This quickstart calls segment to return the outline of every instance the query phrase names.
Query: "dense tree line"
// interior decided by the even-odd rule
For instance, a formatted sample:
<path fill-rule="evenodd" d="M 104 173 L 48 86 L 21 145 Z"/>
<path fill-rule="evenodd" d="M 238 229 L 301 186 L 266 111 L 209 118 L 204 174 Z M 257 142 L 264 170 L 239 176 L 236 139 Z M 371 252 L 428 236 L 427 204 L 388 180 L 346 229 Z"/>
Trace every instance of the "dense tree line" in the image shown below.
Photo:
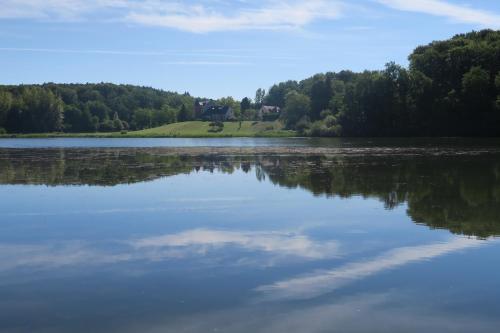
<path fill-rule="evenodd" d="M 96 84 L 57 84 L 50 83 L 41 85 L 0 86 L 0 128 L 12 133 L 27 132 L 50 132 L 54 131 L 77 132 L 112 131 L 131 129 L 141 129 L 171 123 L 180 120 L 192 120 L 193 114 L 194 98 L 187 94 L 179 94 L 150 88 L 127 85 L 118 85 L 106 83 Z"/>
<path fill-rule="evenodd" d="M 356 73 L 351 71 L 331 72 L 317 75 L 299 82 L 289 81 L 274 85 L 267 91 L 258 88 L 253 102 L 249 97 L 239 101 L 229 97 L 214 101 L 219 105 L 230 106 L 239 120 L 256 120 L 259 108 L 263 105 L 279 106 L 282 110 L 281 119 L 289 129 L 294 129 L 305 135 L 320 136 L 500 136 L 500 31 L 484 30 L 458 35 L 447 41 L 437 41 L 425 46 L 418 47 L 409 57 L 410 65 L 406 68 L 389 62 L 383 70 Z M 126 85 L 100 84 L 49 84 L 40 85 L 0 86 L 0 132 L 48 132 L 55 131 L 78 132 L 133 130 L 152 127 L 179 121 L 195 120 L 194 104 L 196 100 L 187 93 L 180 94 L 149 88 Z"/>
<path fill-rule="evenodd" d="M 261 89 L 257 94 L 263 103 L 284 108 L 282 117 L 288 127 L 315 136 L 500 136 L 500 31 L 484 30 L 456 36 L 449 40 L 434 42 L 426 46 L 418 47 L 409 57 L 410 64 L 408 69 L 393 63 L 387 63 L 385 70 L 356 73 L 349 71 L 334 73 L 319 74 L 299 82 L 293 81 L 283 82 L 272 86 L 263 98 Z"/>

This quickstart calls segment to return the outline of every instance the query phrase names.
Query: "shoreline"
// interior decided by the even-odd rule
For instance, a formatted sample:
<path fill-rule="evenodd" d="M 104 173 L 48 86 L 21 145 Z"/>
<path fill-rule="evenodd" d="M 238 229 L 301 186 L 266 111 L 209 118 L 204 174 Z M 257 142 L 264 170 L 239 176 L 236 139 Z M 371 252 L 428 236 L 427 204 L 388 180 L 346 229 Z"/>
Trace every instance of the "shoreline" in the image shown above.
<path fill-rule="evenodd" d="M 49 133 L 51 134 L 41 133 L 30 133 L 28 134 L 6 134 L 0 135 L 0 139 L 11 138 L 300 138 L 305 136 L 294 135 L 283 133 L 255 135 L 250 136 L 248 135 L 219 134 L 207 135 L 154 135 L 132 134 L 127 134 L 113 133 L 109 134 L 105 133 L 65 133 L 57 134 Z"/>
<path fill-rule="evenodd" d="M 440 156 L 452 156 L 492 154 L 500 154 L 500 147 L 455 147 L 383 147 L 379 146 L 371 147 L 287 147 L 283 146 L 269 147 L 219 147 L 202 146 L 198 147 L 71 147 L 63 148 L 76 152 L 84 152 L 93 151 L 98 154 L 101 153 L 105 154 L 109 152 L 128 154 L 152 154 L 156 156 L 216 156 L 220 157 L 225 156 L 340 156 Z M 6 148 L 0 147 L 0 153 L 5 152 L 32 150 L 43 151 L 59 151 L 61 148 L 53 147 L 29 148 Z"/>

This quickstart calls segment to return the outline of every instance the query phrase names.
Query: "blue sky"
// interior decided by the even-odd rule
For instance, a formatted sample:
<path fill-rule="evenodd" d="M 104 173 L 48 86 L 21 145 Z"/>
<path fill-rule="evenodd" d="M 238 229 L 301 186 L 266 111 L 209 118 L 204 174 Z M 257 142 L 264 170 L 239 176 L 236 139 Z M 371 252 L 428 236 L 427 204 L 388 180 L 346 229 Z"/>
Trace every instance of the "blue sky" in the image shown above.
<path fill-rule="evenodd" d="M 0 84 L 59 82 L 105 82 L 139 84 L 179 92 L 189 91 L 192 95 L 217 98 L 222 96 L 253 97 L 257 88 L 268 88 L 274 83 L 290 79 L 300 80 L 319 72 L 343 70 L 381 69 L 390 60 L 407 66 L 407 56 L 417 46 L 434 40 L 449 38 L 455 34 L 485 28 L 500 29 L 500 1 L 496 0 L 307 0 L 190 0 L 186 1 L 154 0 L 0 0 Z"/>

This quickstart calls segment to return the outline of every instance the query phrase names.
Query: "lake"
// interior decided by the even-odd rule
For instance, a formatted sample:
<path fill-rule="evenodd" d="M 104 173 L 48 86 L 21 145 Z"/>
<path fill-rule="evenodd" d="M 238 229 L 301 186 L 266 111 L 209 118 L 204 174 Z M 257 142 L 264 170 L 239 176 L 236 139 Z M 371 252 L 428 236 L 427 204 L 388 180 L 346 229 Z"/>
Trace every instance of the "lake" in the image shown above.
<path fill-rule="evenodd" d="M 500 145 L 497 139 L 391 139 L 259 139 L 0 139 L 0 332 L 417 332 L 498 332 L 500 317 Z"/>

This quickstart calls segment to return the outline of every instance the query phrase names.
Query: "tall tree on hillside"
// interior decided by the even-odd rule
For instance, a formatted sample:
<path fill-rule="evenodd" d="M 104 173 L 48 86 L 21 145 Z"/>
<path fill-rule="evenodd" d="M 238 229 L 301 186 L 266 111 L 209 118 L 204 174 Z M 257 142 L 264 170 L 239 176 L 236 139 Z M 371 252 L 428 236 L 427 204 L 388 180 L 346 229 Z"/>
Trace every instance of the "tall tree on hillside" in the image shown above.
<path fill-rule="evenodd" d="M 283 82 L 272 86 L 269 91 L 265 98 L 264 102 L 268 105 L 281 107 L 285 107 L 285 99 L 288 93 L 292 91 L 300 91 L 299 84 L 295 81 L 290 80 L 290 81 Z"/>
<path fill-rule="evenodd" d="M 487 98 L 489 90 L 490 76 L 488 72 L 479 66 L 472 67 L 467 73 L 466 72 L 463 76 L 462 82 L 463 92 L 466 98 L 472 103 L 483 103 Z"/>
<path fill-rule="evenodd" d="M 152 117 L 153 112 L 151 109 L 139 108 L 134 111 L 134 114 L 132 124 L 133 128 L 137 129 L 151 128 L 152 126 Z"/>
<path fill-rule="evenodd" d="M 164 105 L 161 110 L 159 110 L 153 114 L 153 126 L 161 126 L 161 125 L 173 123 L 177 121 L 177 113 L 178 111 L 174 108 L 167 106 L 169 105 Z"/>
<path fill-rule="evenodd" d="M 9 112 L 11 108 L 13 100 L 12 95 L 10 92 L 4 91 L 0 91 L 0 128 L 4 128 L 6 120 Z"/>
<path fill-rule="evenodd" d="M 49 90 L 39 87 L 30 87 L 23 89 L 20 99 L 19 109 L 18 110 L 23 130 L 26 132 L 44 132 L 59 131 L 62 129 L 63 121 L 63 103 L 61 99 L 57 97 Z"/>
<path fill-rule="evenodd" d="M 183 104 L 180 109 L 177 117 L 180 122 L 190 121 L 194 119 L 194 112 L 192 109 L 188 108 Z"/>
<path fill-rule="evenodd" d="M 113 116 L 112 124 L 113 126 L 113 130 L 120 131 L 124 129 L 124 126 L 122 122 L 119 117 L 118 113 L 116 111 Z"/>
<path fill-rule="evenodd" d="M 261 107 L 263 105 L 264 101 L 264 100 L 266 93 L 264 89 L 258 88 L 255 95 L 255 103 L 257 107 Z"/>
<path fill-rule="evenodd" d="M 380 129 L 383 131 L 382 135 L 388 135 L 392 136 L 401 135 L 408 132 L 410 118 L 408 103 L 409 99 L 410 79 L 408 71 L 401 66 L 393 62 L 388 63 L 382 74 L 383 83 L 381 95 L 383 112 L 382 128 Z"/>
<path fill-rule="evenodd" d="M 217 101 L 219 105 L 226 106 L 232 108 L 233 111 L 235 116 L 238 118 L 240 118 L 241 114 L 240 103 L 236 101 L 233 97 L 227 96 L 229 97 L 225 97 L 221 98 Z"/>
<path fill-rule="evenodd" d="M 111 115 L 112 111 L 106 104 L 101 101 L 90 101 L 85 104 L 85 108 L 93 115 L 91 116 L 95 116 L 101 121 L 103 121 L 110 118 L 110 113 Z"/>
<path fill-rule="evenodd" d="M 72 105 L 66 105 L 64 108 L 64 123 L 63 127 L 65 132 L 76 132 L 85 131 L 82 127 L 82 121 L 83 123 L 82 115 L 82 111 L 78 108 Z"/>
<path fill-rule="evenodd" d="M 85 108 L 82 110 L 72 105 L 66 105 L 64 108 L 64 132 L 93 132 L 97 130 L 99 125 L 99 120 L 97 116 L 92 116 L 89 110 Z"/>
<path fill-rule="evenodd" d="M 500 111 L 500 72 L 497 73 L 495 80 L 495 84 L 497 93 L 496 106 L 497 111 Z"/>
<path fill-rule="evenodd" d="M 479 66 L 473 66 L 468 72 L 464 74 L 462 81 L 463 91 L 463 105 L 454 108 L 462 111 L 454 118 L 455 127 L 460 128 L 460 135 L 464 135 L 475 134 L 478 127 L 485 127 L 485 131 L 495 121 L 489 113 L 495 109 L 495 104 L 490 97 L 494 88 L 490 83 L 490 73 Z"/>
<path fill-rule="evenodd" d="M 307 96 L 294 91 L 288 93 L 285 99 L 284 117 L 286 118 L 287 127 L 292 128 L 296 128 L 298 122 L 302 120 L 303 121 L 307 121 L 310 116 L 310 98 Z"/>
<path fill-rule="evenodd" d="M 240 104 L 241 113 L 251 108 L 251 101 L 248 97 L 244 97 L 246 98 L 243 98 Z"/>
<path fill-rule="evenodd" d="M 320 116 L 322 111 L 327 109 L 330 101 L 332 97 L 332 92 L 331 79 L 326 77 L 326 80 L 321 79 L 314 82 L 311 88 L 311 116 L 312 120 L 317 120 L 321 118 Z"/>

